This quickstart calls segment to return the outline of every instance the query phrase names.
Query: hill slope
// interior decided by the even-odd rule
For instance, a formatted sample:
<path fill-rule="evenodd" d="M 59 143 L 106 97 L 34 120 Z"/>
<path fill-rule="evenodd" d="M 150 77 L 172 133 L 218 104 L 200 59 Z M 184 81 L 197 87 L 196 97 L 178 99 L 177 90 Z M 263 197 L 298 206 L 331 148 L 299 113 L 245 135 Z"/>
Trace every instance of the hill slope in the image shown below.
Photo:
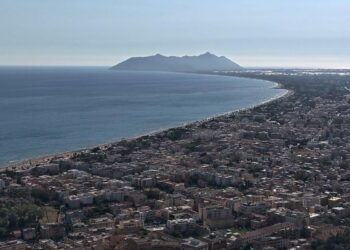
<path fill-rule="evenodd" d="M 223 56 L 219 57 L 208 52 L 198 56 L 182 56 L 184 57 L 169 56 L 169 57 L 158 54 L 153 56 L 143 57 L 133 57 L 126 60 L 112 67 L 111 69 L 118 70 L 132 70 L 159 71 L 182 72 L 214 71 L 215 70 L 221 71 L 234 70 L 238 70 L 243 68 L 227 58 Z"/>

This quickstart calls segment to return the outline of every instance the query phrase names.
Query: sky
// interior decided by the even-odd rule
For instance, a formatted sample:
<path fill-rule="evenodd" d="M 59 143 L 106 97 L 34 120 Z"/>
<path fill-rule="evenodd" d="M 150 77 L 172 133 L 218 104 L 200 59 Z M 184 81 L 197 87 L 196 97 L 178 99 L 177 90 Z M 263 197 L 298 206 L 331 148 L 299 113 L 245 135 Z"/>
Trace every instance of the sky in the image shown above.
<path fill-rule="evenodd" d="M 133 56 L 145 56 L 160 53 L 166 55 L 198 55 L 208 51 L 218 55 L 223 55 L 246 67 L 300 67 L 323 68 L 350 68 L 350 0 L 191 0 L 20 0 L 0 0 L 0 65 L 71 65 L 110 66 Z"/>

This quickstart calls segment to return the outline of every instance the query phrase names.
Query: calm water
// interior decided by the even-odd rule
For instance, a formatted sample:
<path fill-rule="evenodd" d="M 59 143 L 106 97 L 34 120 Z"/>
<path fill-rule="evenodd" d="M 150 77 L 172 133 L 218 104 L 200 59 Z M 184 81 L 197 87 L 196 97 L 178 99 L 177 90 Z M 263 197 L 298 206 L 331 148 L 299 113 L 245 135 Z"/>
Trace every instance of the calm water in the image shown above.
<path fill-rule="evenodd" d="M 163 128 L 170 127 L 222 113 L 250 106 L 284 93 L 285 90 L 273 89 L 274 84 L 265 81 L 219 76 L 173 73 L 143 72 L 121 72 L 108 70 L 104 68 L 78 67 L 54 67 L 50 68 L 26 67 L 1 67 L 0 75 L 0 164 L 22 159 L 58 152 L 72 150 L 112 141 L 149 132 Z"/>

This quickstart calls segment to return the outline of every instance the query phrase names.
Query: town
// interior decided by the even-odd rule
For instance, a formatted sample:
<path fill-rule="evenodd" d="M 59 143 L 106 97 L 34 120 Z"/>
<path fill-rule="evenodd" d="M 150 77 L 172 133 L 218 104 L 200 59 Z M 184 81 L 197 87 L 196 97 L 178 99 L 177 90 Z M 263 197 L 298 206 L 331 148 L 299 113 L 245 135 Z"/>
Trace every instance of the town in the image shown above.
<path fill-rule="evenodd" d="M 133 139 L 129 139 L 84 150 L 21 163 L 3 168 L 0 173 L 0 249 L 95 249 L 181 249 L 185 250 L 254 249 L 319 249 L 328 244 L 341 244 L 349 237 L 350 213 L 350 72 L 345 70 L 248 70 L 233 72 L 214 72 L 218 74 L 261 79 L 276 82 L 290 92 L 285 96 L 262 105 Z"/>

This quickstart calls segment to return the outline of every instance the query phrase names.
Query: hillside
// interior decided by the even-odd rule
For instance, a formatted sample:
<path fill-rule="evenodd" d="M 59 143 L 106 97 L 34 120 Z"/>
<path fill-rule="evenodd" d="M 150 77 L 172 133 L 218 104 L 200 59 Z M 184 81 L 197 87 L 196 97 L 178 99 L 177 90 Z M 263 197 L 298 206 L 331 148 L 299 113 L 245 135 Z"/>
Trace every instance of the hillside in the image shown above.
<path fill-rule="evenodd" d="M 156 71 L 183 72 L 213 71 L 223 71 L 238 70 L 243 68 L 229 59 L 223 56 L 217 56 L 208 52 L 198 56 L 185 56 L 181 57 L 171 56 L 165 56 L 158 54 L 153 56 L 143 57 L 133 57 L 126 60 L 112 67 L 111 69 L 116 70 L 133 70 Z"/>

